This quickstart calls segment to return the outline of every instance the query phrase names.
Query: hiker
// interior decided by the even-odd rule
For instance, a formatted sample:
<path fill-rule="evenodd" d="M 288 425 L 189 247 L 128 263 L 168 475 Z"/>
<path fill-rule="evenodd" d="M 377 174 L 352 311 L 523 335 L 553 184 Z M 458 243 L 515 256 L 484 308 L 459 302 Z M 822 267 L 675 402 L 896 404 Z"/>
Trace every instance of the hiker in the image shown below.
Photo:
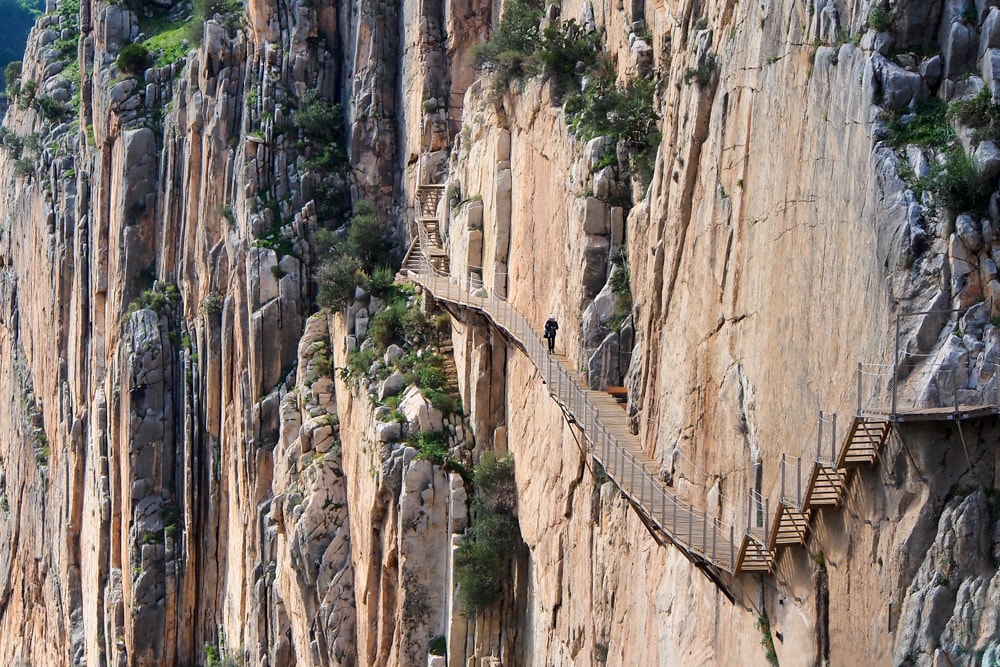
<path fill-rule="evenodd" d="M 544 328 L 544 338 L 548 339 L 548 350 L 550 353 L 554 352 L 556 333 L 559 327 L 554 314 L 551 314 L 545 323 Z"/>

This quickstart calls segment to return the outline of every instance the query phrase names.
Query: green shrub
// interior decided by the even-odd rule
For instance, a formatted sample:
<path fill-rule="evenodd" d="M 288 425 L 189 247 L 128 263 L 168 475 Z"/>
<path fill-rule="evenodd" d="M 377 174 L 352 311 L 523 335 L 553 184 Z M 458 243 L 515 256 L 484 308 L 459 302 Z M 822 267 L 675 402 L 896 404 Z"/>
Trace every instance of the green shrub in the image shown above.
<path fill-rule="evenodd" d="M 943 147 L 955 138 L 955 134 L 947 119 L 948 105 L 938 98 L 932 98 L 926 102 L 915 105 L 913 109 L 905 112 L 889 112 L 884 118 L 888 132 L 885 143 L 894 148 L 899 149 L 911 144 L 926 147 Z M 909 117 L 904 124 L 903 118 L 904 115 Z"/>
<path fill-rule="evenodd" d="M 512 512 L 516 504 L 516 489 L 513 457 L 508 455 L 498 459 L 493 453 L 488 453 L 476 468 L 474 476 L 475 492 L 473 503 L 473 510 L 487 510 L 493 512 Z"/>
<path fill-rule="evenodd" d="M 383 264 L 376 267 L 371 275 L 370 284 L 371 293 L 376 296 L 381 297 L 385 296 L 389 291 L 395 279 L 395 273 L 391 267 Z"/>
<path fill-rule="evenodd" d="M 586 91 L 568 96 L 565 106 L 568 121 L 575 134 L 585 140 L 600 136 L 607 136 L 615 146 L 622 146 L 629 157 L 629 166 L 639 174 L 643 184 L 650 181 L 661 136 L 657 126 L 658 117 L 653 106 L 655 87 L 655 82 L 647 79 L 634 79 L 619 87 L 613 73 L 591 80 Z"/>
<path fill-rule="evenodd" d="M 17 98 L 20 90 L 20 81 L 22 69 L 22 61 L 18 60 L 7 63 L 4 72 L 6 91 L 6 95 L 9 100 L 13 100 Z"/>
<path fill-rule="evenodd" d="M 160 316 L 168 314 L 172 309 L 181 303 L 181 296 L 177 285 L 156 281 L 151 289 L 145 290 L 135 299 L 131 302 L 126 312 L 129 315 L 139 310 L 148 309 L 153 311 Z"/>
<path fill-rule="evenodd" d="M 973 161 L 958 144 L 945 150 L 945 164 L 934 161 L 930 163 L 930 176 L 917 182 L 917 188 L 929 190 L 937 203 L 943 206 L 950 212 L 955 214 L 967 211 L 981 211 L 985 209 L 992 191 L 991 187 L 983 181 Z"/>
<path fill-rule="evenodd" d="M 34 98 L 32 105 L 45 119 L 51 122 L 57 122 L 73 111 L 70 107 L 59 102 L 52 97 L 47 95 L 41 95 Z"/>
<path fill-rule="evenodd" d="M 410 438 L 410 442 L 413 447 L 419 451 L 417 458 L 429 460 L 434 463 L 439 465 L 443 463 L 445 457 L 448 453 L 447 447 L 445 441 L 445 433 L 438 431 L 421 431 Z"/>
<path fill-rule="evenodd" d="M 547 27 L 543 32 L 540 47 L 535 55 L 547 74 L 554 77 L 557 88 L 561 91 L 578 82 L 580 71 L 589 71 L 597 64 L 601 46 L 599 33 L 595 31 L 588 31 L 571 19 L 563 23 L 557 22 Z"/>
<path fill-rule="evenodd" d="M 344 237 L 327 230 L 317 231 L 313 236 L 313 246 L 319 261 L 319 268 L 316 277 L 319 287 L 318 302 L 322 307 L 338 309 L 349 303 L 356 287 L 370 288 L 369 275 L 375 271 L 375 267 L 384 265 L 392 250 L 392 246 L 381 227 L 373 204 L 367 200 L 360 200 L 355 207 L 355 213 Z"/>
<path fill-rule="evenodd" d="M 453 414 L 461 414 L 461 401 L 453 392 L 436 389 L 430 389 L 426 388 L 421 390 L 422 394 L 431 404 L 435 408 L 441 412 L 445 416 Z"/>
<path fill-rule="evenodd" d="M 369 349 L 365 350 L 357 350 L 349 354 L 347 360 L 347 367 L 340 372 L 343 379 L 347 379 L 358 378 L 366 375 L 374 362 L 376 355 L 374 350 Z"/>
<path fill-rule="evenodd" d="M 476 65 L 495 71 L 512 67 L 519 67 L 534 52 L 538 42 L 540 22 L 543 16 L 544 8 L 542 0 L 509 0 L 503 7 L 501 18 L 489 41 L 473 50 L 473 59 Z"/>
<path fill-rule="evenodd" d="M 437 636 L 430 641 L 428 651 L 430 655 L 442 656 L 446 655 L 447 644 L 445 636 Z"/>
<path fill-rule="evenodd" d="M 15 161 L 14 168 L 14 173 L 17 178 L 26 177 L 34 174 L 34 163 L 32 160 L 25 158 L 20 158 Z"/>
<path fill-rule="evenodd" d="M 293 124 L 304 140 L 303 146 L 307 151 L 306 166 L 329 172 L 337 172 L 342 170 L 348 163 L 345 141 L 346 137 L 343 110 L 339 104 L 334 104 L 320 97 L 316 90 L 309 90 L 304 94 L 292 119 Z"/>
<path fill-rule="evenodd" d="M 365 277 L 360 262 L 357 257 L 350 255 L 340 255 L 321 263 L 316 276 L 318 287 L 317 301 L 321 307 L 337 310 L 344 307 L 353 299 L 356 288 L 365 283 Z"/>
<path fill-rule="evenodd" d="M 403 326 L 403 319 L 406 313 L 406 302 L 396 302 L 388 306 L 373 317 L 369 326 L 369 335 L 376 345 L 378 351 L 383 352 L 391 344 L 405 342 L 405 334 Z"/>
<path fill-rule="evenodd" d="M 967 100 L 960 100 L 953 103 L 947 108 L 947 117 L 959 121 L 962 125 L 974 129 L 974 141 L 993 140 L 1000 138 L 1000 105 L 994 103 L 988 87 L 984 87 L 977 96 Z"/>
<path fill-rule="evenodd" d="M 29 79 L 21 84 L 18 96 L 18 108 L 21 110 L 26 110 L 31 104 L 37 91 L 38 84 L 35 80 Z"/>
<path fill-rule="evenodd" d="M 120 72 L 136 76 L 143 74 L 146 69 L 150 67 L 153 61 L 150 53 L 144 44 L 129 44 L 122 49 L 116 61 L 117 68 Z"/>
<path fill-rule="evenodd" d="M 710 82 L 717 67 L 717 56 L 711 52 L 700 58 L 695 68 L 689 68 L 685 71 L 684 78 L 685 83 L 690 83 L 693 81 L 700 86 L 706 85 Z"/>
<path fill-rule="evenodd" d="M 466 541 L 459 546 L 456 557 L 456 578 L 464 615 L 473 616 L 487 609 L 498 601 L 511 559 L 520 547 L 521 541 L 518 523 L 512 512 L 516 496 L 514 492 L 513 463 L 512 458 L 497 459 L 489 453 L 475 471 L 471 529 Z"/>
<path fill-rule="evenodd" d="M 889 30 L 891 26 L 892 16 L 887 4 L 881 0 L 877 0 L 871 7 L 868 16 L 867 24 L 878 32 L 885 32 Z"/>
<path fill-rule="evenodd" d="M 208 315 L 218 315 L 222 313 L 224 306 L 224 297 L 217 292 L 213 291 L 208 294 L 202 302 L 201 307 L 202 312 Z"/>

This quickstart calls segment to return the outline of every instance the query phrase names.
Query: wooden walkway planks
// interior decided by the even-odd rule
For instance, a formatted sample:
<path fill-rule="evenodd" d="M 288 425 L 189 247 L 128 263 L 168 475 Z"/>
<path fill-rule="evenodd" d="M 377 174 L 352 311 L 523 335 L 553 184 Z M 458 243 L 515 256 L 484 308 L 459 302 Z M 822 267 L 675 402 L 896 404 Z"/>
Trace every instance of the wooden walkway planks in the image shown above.
<path fill-rule="evenodd" d="M 659 465 L 641 447 L 637 436 L 631 433 L 627 416 L 617 401 L 608 393 L 587 389 L 584 377 L 572 370 L 564 355 L 548 353 L 538 330 L 508 302 L 480 291 L 474 294 L 463 288 L 453 279 L 438 275 L 425 268 L 419 272 L 409 271 L 409 277 L 424 287 L 437 299 L 482 312 L 529 357 L 538 370 L 552 397 L 559 403 L 566 414 L 583 432 L 591 455 L 600 462 L 609 476 L 644 515 L 644 519 L 657 527 L 692 560 L 710 565 L 729 573 L 735 572 L 737 546 L 733 539 L 733 528 L 678 498 L 658 477 Z"/>
<path fill-rule="evenodd" d="M 863 464 L 875 465 L 892 423 L 973 419 L 998 415 L 998 405 L 990 405 L 888 410 L 866 410 L 855 415 L 838 458 L 831 449 L 829 461 L 819 456 L 810 464 L 805 489 L 799 489 L 796 503 L 779 497 L 772 523 L 766 498 L 757 497 L 759 512 L 749 511 L 748 526 L 736 542 L 734 528 L 681 500 L 658 477 L 659 464 L 643 451 L 618 400 L 606 392 L 592 391 L 563 355 L 548 353 L 539 331 L 507 301 L 487 293 L 480 284 L 471 290 L 449 274 L 447 253 L 443 248 L 437 219 L 433 216 L 444 191 L 441 186 L 419 186 L 417 201 L 418 237 L 411 246 L 403 270 L 407 277 L 424 286 L 435 298 L 481 312 L 529 357 L 543 378 L 553 399 L 559 403 L 568 419 L 582 429 L 589 451 L 632 503 L 647 526 L 654 526 L 728 593 L 725 586 L 705 565 L 730 574 L 773 572 L 779 548 L 804 544 L 816 509 L 841 506 L 849 471 Z M 752 525 L 755 514 L 763 526 Z M 831 447 L 837 446 L 835 428 Z"/>

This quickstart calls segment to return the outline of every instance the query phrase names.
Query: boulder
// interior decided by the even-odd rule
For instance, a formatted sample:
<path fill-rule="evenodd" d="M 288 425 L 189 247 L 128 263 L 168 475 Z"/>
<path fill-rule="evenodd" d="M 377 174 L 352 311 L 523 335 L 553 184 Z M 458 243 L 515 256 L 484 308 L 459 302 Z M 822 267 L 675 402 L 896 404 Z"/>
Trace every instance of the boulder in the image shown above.
<path fill-rule="evenodd" d="M 429 431 L 440 432 L 443 428 L 443 416 L 440 410 L 433 407 L 424 397 L 419 389 L 415 386 L 408 387 L 400 404 L 399 409 L 407 419 L 411 432 Z"/>
<path fill-rule="evenodd" d="M 942 31 L 940 38 L 943 59 L 942 76 L 949 79 L 958 79 L 964 74 L 972 70 L 976 59 L 978 43 L 976 30 L 960 21 L 954 21 Z"/>
<path fill-rule="evenodd" d="M 966 248 L 971 252 L 976 252 L 983 246 L 983 240 L 980 231 L 980 227 L 974 219 L 969 214 L 962 214 L 956 217 L 955 225 L 957 234 Z"/>
<path fill-rule="evenodd" d="M 993 141 L 986 140 L 981 142 L 975 151 L 973 156 L 977 169 L 985 181 L 990 182 L 995 182 L 1000 175 L 1000 150 Z"/>
<path fill-rule="evenodd" d="M 391 344 L 386 349 L 383 359 L 385 364 L 388 365 L 392 361 L 400 359 L 405 356 L 405 351 L 399 346 L 395 344 Z"/>
<path fill-rule="evenodd" d="M 985 54 L 989 49 L 1000 48 L 1000 10 L 996 7 L 991 7 L 981 27 L 980 38 L 978 50 L 980 54 Z"/>
<path fill-rule="evenodd" d="M 388 397 L 399 393 L 406 385 L 406 381 L 403 375 L 398 372 L 394 372 L 383 381 L 379 385 L 377 394 L 380 401 Z"/>
<path fill-rule="evenodd" d="M 397 422 L 392 422 L 390 423 L 380 423 L 376 425 L 376 433 L 377 437 L 380 442 L 393 442 L 399 440 L 401 433 L 401 424 Z"/>
<path fill-rule="evenodd" d="M 872 92 L 876 95 L 881 94 L 882 105 L 892 109 L 904 109 L 910 107 L 913 103 L 925 101 L 930 93 L 927 85 L 918 73 L 909 71 L 882 56 L 877 54 L 872 57 L 866 66 L 866 70 L 870 71 L 869 77 L 872 84 Z"/>
<path fill-rule="evenodd" d="M 920 147 L 913 145 L 909 145 L 906 149 L 906 157 L 909 164 L 914 173 L 917 178 L 926 178 L 930 176 L 930 164 L 926 156 Z"/>
<path fill-rule="evenodd" d="M 924 60 L 920 65 L 919 71 L 925 82 L 929 87 L 933 88 L 937 86 L 941 79 L 943 68 L 943 63 L 940 55 L 935 55 Z"/>
<path fill-rule="evenodd" d="M 994 104 L 1000 102 L 1000 93 L 998 90 L 997 82 L 1000 77 L 1000 48 L 989 48 L 983 55 L 980 62 L 980 70 L 983 81 L 990 91 L 992 95 L 992 100 Z"/>
<path fill-rule="evenodd" d="M 609 244 L 609 237 L 602 235 L 587 235 L 583 261 L 583 278 L 584 297 L 590 299 L 600 292 L 605 283 L 607 272 Z"/>
<path fill-rule="evenodd" d="M 584 200 L 577 200 L 577 213 L 582 219 L 584 233 L 595 235 L 604 235 L 608 234 L 609 230 L 607 210 L 607 205 L 603 202 L 593 197 L 588 197 Z"/>

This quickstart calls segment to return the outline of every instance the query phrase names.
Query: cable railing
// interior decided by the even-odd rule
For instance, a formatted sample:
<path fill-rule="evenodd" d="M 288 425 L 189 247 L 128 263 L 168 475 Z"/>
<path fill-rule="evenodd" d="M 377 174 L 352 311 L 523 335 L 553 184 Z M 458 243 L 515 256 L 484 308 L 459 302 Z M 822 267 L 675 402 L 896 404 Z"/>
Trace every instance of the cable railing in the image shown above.
<path fill-rule="evenodd" d="M 964 408 L 994 406 L 997 402 L 997 387 L 998 365 L 992 364 L 984 370 L 993 375 L 986 382 L 982 382 L 982 370 L 977 378 L 968 364 L 956 364 L 936 363 L 929 359 L 922 364 L 910 368 L 904 377 L 901 369 L 891 364 L 858 364 L 856 374 L 857 396 L 856 415 L 889 416 L 894 419 L 905 418 L 907 414 L 925 412 L 932 410 L 959 412 Z"/>
<path fill-rule="evenodd" d="M 678 498 L 661 479 L 658 465 L 644 454 L 623 413 L 605 393 L 590 391 L 582 379 L 549 353 L 538 329 L 503 297 L 506 292 L 493 283 L 507 274 L 494 274 L 486 285 L 484 269 L 467 265 L 458 277 L 449 274 L 436 259 L 443 252 L 439 239 L 432 238 L 423 224 L 418 223 L 422 255 L 418 270 L 409 274 L 437 299 L 480 310 L 524 351 L 566 414 L 583 432 L 587 450 L 646 518 L 661 529 L 673 544 L 727 572 L 738 575 L 744 558 L 747 571 L 771 570 L 776 544 L 803 543 L 811 507 L 839 505 L 845 478 L 841 470 L 846 465 L 874 461 L 885 432 L 873 434 L 866 423 L 902 419 L 905 414 L 951 409 L 956 414 L 974 404 L 996 410 L 998 366 L 992 364 L 992 383 L 971 382 L 968 367 L 941 364 L 915 364 L 910 354 L 902 374 L 900 364 L 857 364 L 855 388 L 847 389 L 836 409 L 845 413 L 855 409 L 854 422 L 845 431 L 847 439 L 839 452 L 837 413 L 818 413 L 815 457 L 782 454 L 776 479 L 767 492 L 749 490 L 743 547 L 737 546 L 732 525 Z M 428 202 L 418 201 L 417 214 L 428 219 L 437 212 L 426 210 Z M 444 190 L 440 185 L 427 195 L 436 202 Z M 776 517 L 771 517 L 771 498 L 777 496 Z M 897 330 L 897 360 L 899 355 L 899 335 Z"/>
<path fill-rule="evenodd" d="M 613 403 L 602 408 L 596 401 L 605 394 L 587 389 L 580 378 L 549 353 L 538 330 L 506 300 L 469 281 L 441 274 L 423 261 L 419 271 L 411 273 L 411 277 L 428 290 L 435 298 L 482 311 L 522 349 L 537 369 L 555 399 L 583 432 L 589 453 L 602 465 L 609 476 L 632 502 L 677 545 L 692 555 L 703 558 L 721 570 L 734 573 L 737 549 L 732 526 L 678 498 L 660 479 L 653 461 L 642 456 L 637 438 L 628 431 L 623 410 Z"/>

